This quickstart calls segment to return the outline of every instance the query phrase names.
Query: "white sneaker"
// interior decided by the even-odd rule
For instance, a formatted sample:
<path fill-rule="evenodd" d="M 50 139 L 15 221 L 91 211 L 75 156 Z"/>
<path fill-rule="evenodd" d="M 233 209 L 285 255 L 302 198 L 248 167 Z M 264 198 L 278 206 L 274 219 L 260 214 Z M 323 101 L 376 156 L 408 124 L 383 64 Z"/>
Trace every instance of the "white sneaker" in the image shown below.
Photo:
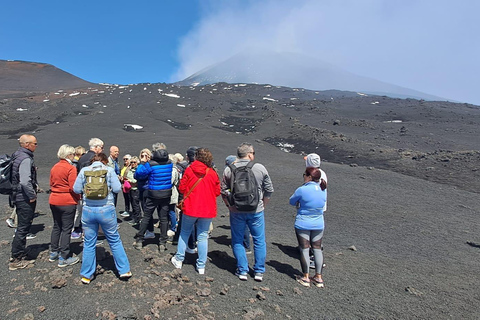
<path fill-rule="evenodd" d="M 123 211 L 125 212 L 120 213 L 120 216 L 125 217 L 129 217 L 130 215 L 131 214 L 127 211 Z"/>
<path fill-rule="evenodd" d="M 169 229 L 168 231 L 167 229 L 167 236 L 169 237 L 173 237 L 175 235 L 175 231 Z"/>
<path fill-rule="evenodd" d="M 15 228 L 15 224 L 12 218 L 10 218 L 6 219 L 6 221 L 7 225 L 11 228 Z"/>
<path fill-rule="evenodd" d="M 171 258 L 171 263 L 176 267 L 174 268 L 180 269 L 182 268 L 183 262 L 177 259 L 175 255 Z"/>
<path fill-rule="evenodd" d="M 147 230 L 144 235 L 144 239 L 154 239 L 155 237 L 155 233 Z"/>
<path fill-rule="evenodd" d="M 205 268 L 198 268 L 197 270 L 200 275 L 204 275 L 205 273 Z"/>
<path fill-rule="evenodd" d="M 187 252 L 185 253 L 193 254 L 197 253 L 197 248 L 192 249 L 187 246 L 185 251 Z"/>

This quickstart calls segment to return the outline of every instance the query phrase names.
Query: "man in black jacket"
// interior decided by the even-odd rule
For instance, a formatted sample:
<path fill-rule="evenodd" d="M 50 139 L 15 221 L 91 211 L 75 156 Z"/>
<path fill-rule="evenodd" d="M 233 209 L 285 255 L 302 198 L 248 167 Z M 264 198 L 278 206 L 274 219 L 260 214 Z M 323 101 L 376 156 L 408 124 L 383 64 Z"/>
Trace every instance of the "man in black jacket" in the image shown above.
<path fill-rule="evenodd" d="M 32 135 L 22 135 L 19 139 L 20 148 L 13 154 L 12 179 L 13 190 L 12 199 L 16 206 L 17 218 L 17 227 L 14 238 L 12 242 L 12 252 L 9 264 L 9 270 L 13 270 L 22 269 L 35 262 L 35 260 L 27 260 L 25 252 L 26 242 L 26 238 L 33 221 L 36 204 L 38 186 L 36 168 L 33 159 L 33 154 L 37 147 L 37 139 Z"/>

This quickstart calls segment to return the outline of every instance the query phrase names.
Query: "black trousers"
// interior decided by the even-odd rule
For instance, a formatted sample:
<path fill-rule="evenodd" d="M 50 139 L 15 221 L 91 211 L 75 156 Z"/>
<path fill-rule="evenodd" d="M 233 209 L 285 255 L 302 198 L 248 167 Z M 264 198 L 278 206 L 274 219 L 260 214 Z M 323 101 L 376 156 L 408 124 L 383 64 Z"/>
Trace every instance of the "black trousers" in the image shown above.
<path fill-rule="evenodd" d="M 125 209 L 124 210 L 128 212 L 130 212 L 131 206 L 132 204 L 132 210 L 133 208 L 133 204 L 131 202 L 131 193 L 129 192 L 130 193 L 121 192 L 123 193 Z M 129 190 L 131 191 L 133 190 Z"/>
<path fill-rule="evenodd" d="M 60 254 L 63 259 L 67 259 L 70 253 L 70 238 L 74 222 L 76 210 L 76 205 L 70 205 L 62 206 L 50 205 L 53 217 L 54 223 L 51 235 L 51 252 L 60 252 Z"/>
<path fill-rule="evenodd" d="M 33 221 L 36 205 L 36 201 L 31 203 L 23 201 L 18 201 L 20 202 L 16 202 L 17 222 L 17 227 L 14 238 L 12 242 L 12 258 L 21 258 L 25 253 L 26 241 L 26 237 L 30 230 Z"/>
<path fill-rule="evenodd" d="M 136 222 L 140 221 L 142 217 L 142 214 L 140 206 L 139 189 L 135 190 L 131 189 L 129 193 L 130 203 L 132 208 L 131 215 L 132 219 Z"/>
<path fill-rule="evenodd" d="M 170 197 L 161 199 L 157 199 L 146 197 L 144 205 L 144 216 L 141 221 L 140 228 L 138 232 L 135 236 L 136 240 L 137 239 L 143 240 L 145 233 L 149 226 L 149 224 L 153 223 L 153 214 L 156 208 L 159 216 L 160 226 L 160 239 L 159 244 L 166 244 L 167 239 L 168 221 Z"/>

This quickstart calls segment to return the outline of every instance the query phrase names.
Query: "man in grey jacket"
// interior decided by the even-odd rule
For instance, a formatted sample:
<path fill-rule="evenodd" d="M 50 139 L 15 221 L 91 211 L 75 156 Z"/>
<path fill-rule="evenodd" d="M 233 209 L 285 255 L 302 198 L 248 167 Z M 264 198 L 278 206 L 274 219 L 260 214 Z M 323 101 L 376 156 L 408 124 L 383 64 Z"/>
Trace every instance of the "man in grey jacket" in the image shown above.
<path fill-rule="evenodd" d="M 257 182 L 259 201 L 256 209 L 250 212 L 240 212 L 232 205 L 228 202 L 232 173 L 230 167 L 225 168 L 221 185 L 221 189 L 222 197 L 230 212 L 230 219 L 232 239 L 232 247 L 234 255 L 237 261 L 237 268 L 236 275 L 241 280 L 246 281 L 249 269 L 247 256 L 243 242 L 246 225 L 248 225 L 253 239 L 255 264 L 253 268 L 254 272 L 254 279 L 257 281 L 263 281 L 263 275 L 265 271 L 266 250 L 265 231 L 264 208 L 267 204 L 274 190 L 272 182 L 267 170 L 261 163 L 255 163 L 251 169 Z M 238 168 L 244 166 L 255 159 L 255 152 L 251 143 L 242 143 L 237 149 L 237 160 L 233 165 Z"/>
<path fill-rule="evenodd" d="M 26 242 L 26 238 L 33 221 L 36 204 L 38 186 L 36 168 L 33 159 L 33 154 L 37 147 L 37 139 L 32 135 L 22 135 L 19 139 L 20 148 L 13 154 L 12 177 L 13 192 L 12 199 L 15 204 L 17 215 L 17 229 L 12 244 L 12 252 L 9 264 L 9 270 L 13 270 L 22 269 L 35 262 L 35 260 L 27 260 L 25 252 Z"/>

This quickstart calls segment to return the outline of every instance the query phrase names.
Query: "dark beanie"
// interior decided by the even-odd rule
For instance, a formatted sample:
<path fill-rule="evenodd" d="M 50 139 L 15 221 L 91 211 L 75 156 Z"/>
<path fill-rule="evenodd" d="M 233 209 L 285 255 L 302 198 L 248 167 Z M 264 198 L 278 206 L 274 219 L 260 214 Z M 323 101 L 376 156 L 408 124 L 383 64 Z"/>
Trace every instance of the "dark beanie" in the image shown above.
<path fill-rule="evenodd" d="M 189 160 L 189 162 L 193 162 L 195 159 L 195 153 L 198 148 L 198 147 L 195 146 L 191 146 L 191 148 L 190 146 L 186 152 L 186 154 Z"/>
<path fill-rule="evenodd" d="M 164 149 L 160 149 L 153 152 L 152 159 L 160 164 L 164 164 L 168 162 L 169 161 L 168 152 Z"/>

